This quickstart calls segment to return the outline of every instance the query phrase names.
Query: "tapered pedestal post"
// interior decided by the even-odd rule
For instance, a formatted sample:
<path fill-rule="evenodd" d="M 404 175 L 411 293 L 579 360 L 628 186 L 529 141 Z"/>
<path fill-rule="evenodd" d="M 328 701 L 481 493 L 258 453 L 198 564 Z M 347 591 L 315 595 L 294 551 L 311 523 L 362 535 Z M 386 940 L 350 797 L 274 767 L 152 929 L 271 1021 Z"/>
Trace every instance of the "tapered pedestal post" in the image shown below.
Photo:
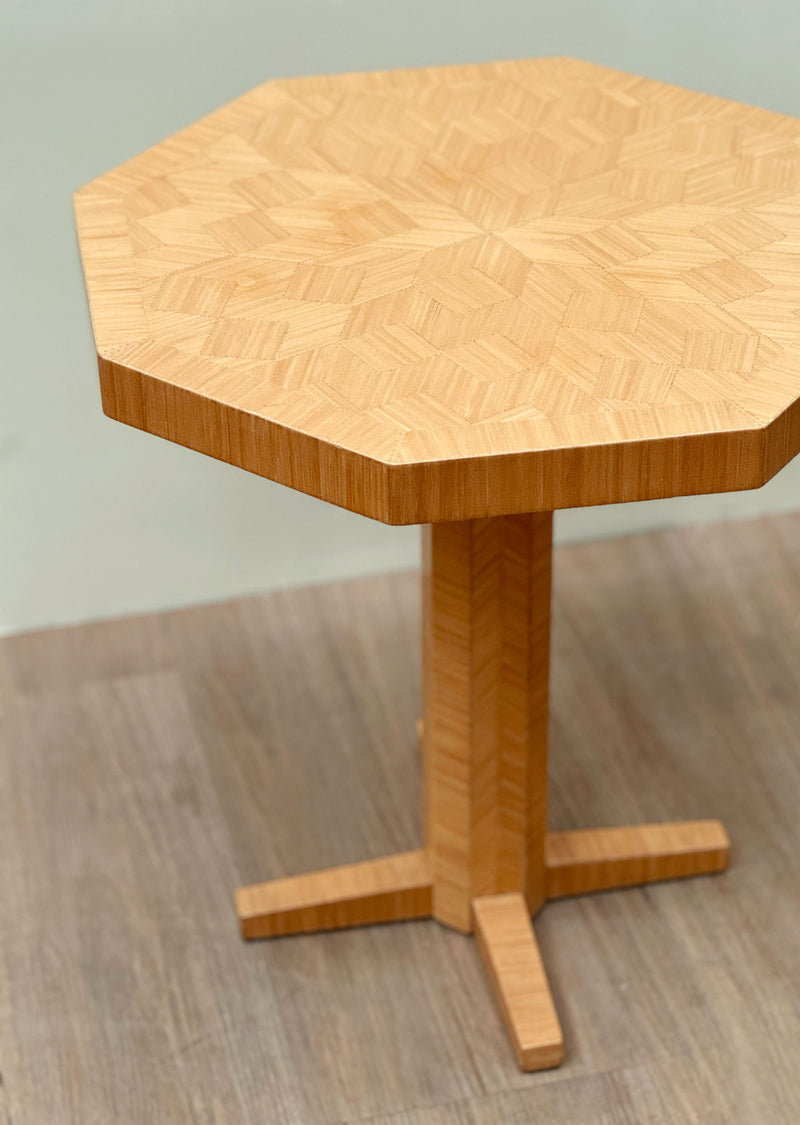
<path fill-rule="evenodd" d="M 433 916 L 437 921 L 466 933 L 474 932 L 521 1068 L 535 1070 L 560 1065 L 563 1053 L 563 1037 L 530 918 L 547 899 L 721 870 L 728 864 L 729 842 L 717 820 L 549 833 L 547 826 L 547 741 L 552 533 L 551 512 L 435 524 L 424 530 L 423 614 L 424 718 L 422 726 L 424 773 L 424 848 L 416 851 L 242 888 L 236 894 L 242 936 L 253 938 Z"/>

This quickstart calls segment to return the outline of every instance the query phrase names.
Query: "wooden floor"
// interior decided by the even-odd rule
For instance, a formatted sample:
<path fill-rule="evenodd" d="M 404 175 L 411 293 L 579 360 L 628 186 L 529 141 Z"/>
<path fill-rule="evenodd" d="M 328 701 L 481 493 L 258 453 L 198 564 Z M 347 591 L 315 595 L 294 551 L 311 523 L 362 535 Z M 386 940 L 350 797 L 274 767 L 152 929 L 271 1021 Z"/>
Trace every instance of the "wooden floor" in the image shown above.
<path fill-rule="evenodd" d="M 414 723 L 420 712 L 417 577 L 373 578 L 192 610 L 10 638 L 0 643 L 0 1121 L 4 1125 L 266 1125 L 369 1122 L 373 1125 L 606 1125 L 798 1123 L 800 1113 L 800 515 L 568 548 L 557 553 L 552 726 L 553 828 L 719 815 L 734 837 L 733 867 L 723 876 L 556 902 L 535 924 L 566 1036 L 566 1063 L 559 1071 L 527 1076 L 518 1072 L 473 941 L 427 921 L 245 945 L 232 912 L 235 885 L 417 847 L 419 778 Z"/>

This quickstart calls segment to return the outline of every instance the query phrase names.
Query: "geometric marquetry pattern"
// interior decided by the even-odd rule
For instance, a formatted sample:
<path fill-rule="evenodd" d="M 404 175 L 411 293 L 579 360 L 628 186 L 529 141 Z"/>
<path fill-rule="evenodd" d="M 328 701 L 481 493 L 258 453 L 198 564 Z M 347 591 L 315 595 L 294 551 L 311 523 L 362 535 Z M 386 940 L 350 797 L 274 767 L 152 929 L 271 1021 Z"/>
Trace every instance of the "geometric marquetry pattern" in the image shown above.
<path fill-rule="evenodd" d="M 82 189 L 75 198 L 98 352 L 115 364 L 391 465 L 764 426 L 800 394 L 800 121 L 574 60 L 542 60 L 271 81 Z"/>

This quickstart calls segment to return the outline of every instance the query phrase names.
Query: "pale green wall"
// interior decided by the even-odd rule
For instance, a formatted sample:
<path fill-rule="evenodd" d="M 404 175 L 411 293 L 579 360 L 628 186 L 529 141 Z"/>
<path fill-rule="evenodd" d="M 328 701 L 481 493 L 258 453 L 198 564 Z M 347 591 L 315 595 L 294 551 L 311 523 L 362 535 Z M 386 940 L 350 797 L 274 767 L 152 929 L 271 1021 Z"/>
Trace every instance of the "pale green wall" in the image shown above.
<path fill-rule="evenodd" d="M 800 116 L 800 4 L 734 0 L 522 0 L 123 0 L 25 0 L 0 0 L 0 606 L 1 632 L 215 599 L 276 586 L 411 565 L 416 559 L 417 531 L 383 527 L 108 421 L 100 413 L 90 331 L 72 223 L 71 190 L 256 84 L 276 76 L 566 53 Z M 760 492 L 565 513 L 557 521 L 561 538 L 589 537 L 798 506 L 800 461 Z"/>

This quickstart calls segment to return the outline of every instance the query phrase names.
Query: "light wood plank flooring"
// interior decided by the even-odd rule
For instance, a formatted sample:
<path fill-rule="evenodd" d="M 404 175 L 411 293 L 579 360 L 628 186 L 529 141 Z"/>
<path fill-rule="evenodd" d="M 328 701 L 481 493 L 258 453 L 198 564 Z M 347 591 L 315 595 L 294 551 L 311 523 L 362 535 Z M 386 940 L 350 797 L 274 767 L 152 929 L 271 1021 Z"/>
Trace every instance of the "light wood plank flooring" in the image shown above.
<path fill-rule="evenodd" d="M 417 576 L 382 577 L 121 621 L 20 636 L 0 642 L 0 1124 L 5 1125 L 331 1125 L 367 1121 L 374 1125 L 655 1125 L 795 1124 L 800 1115 L 800 514 L 561 549 L 556 555 L 551 770 L 554 829 L 720 816 L 734 839 L 733 863 L 726 875 L 552 903 L 535 924 L 567 1041 L 564 1068 L 534 1076 L 518 1072 L 473 940 L 426 921 L 246 945 L 239 938 L 232 905 L 235 886 L 419 846 L 419 761 L 413 726 L 420 712 Z"/>

